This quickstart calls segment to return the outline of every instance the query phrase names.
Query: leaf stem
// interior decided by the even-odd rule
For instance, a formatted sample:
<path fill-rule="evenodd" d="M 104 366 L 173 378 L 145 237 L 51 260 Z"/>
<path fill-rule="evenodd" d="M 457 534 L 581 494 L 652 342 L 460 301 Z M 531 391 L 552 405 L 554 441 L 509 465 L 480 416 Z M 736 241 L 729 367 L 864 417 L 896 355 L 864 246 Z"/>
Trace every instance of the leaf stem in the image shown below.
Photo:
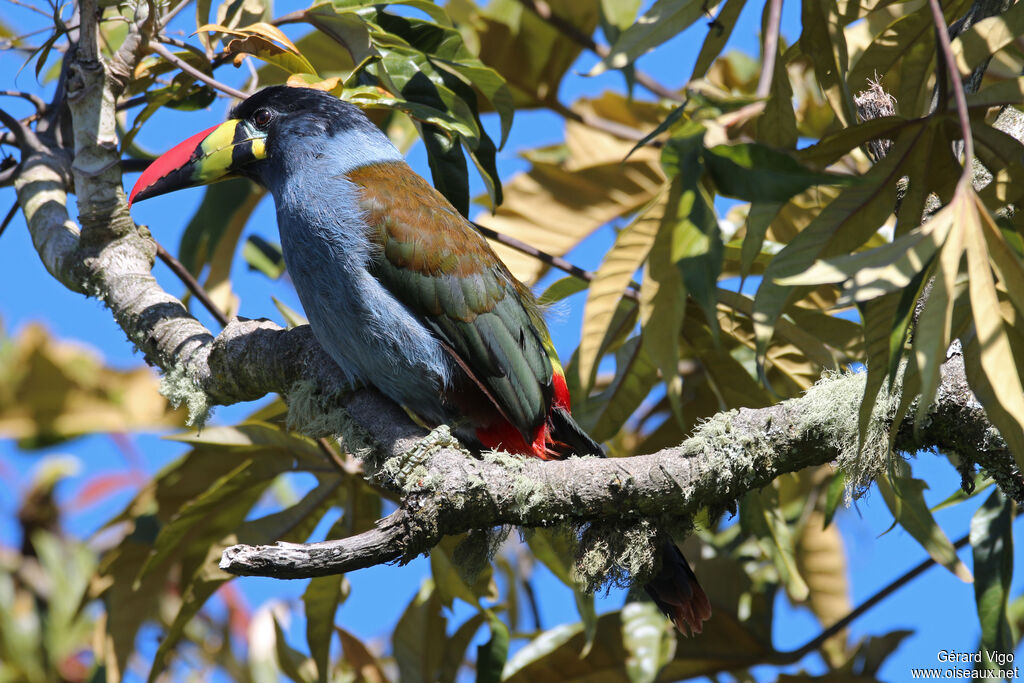
<path fill-rule="evenodd" d="M 568 20 L 554 12 L 545 0 L 518 0 L 520 4 L 534 12 L 540 18 L 562 33 L 566 37 L 603 58 L 607 57 L 610 53 L 610 49 L 606 46 L 598 43 Z M 654 94 L 663 98 L 679 102 L 683 101 L 683 96 L 665 87 L 648 74 L 636 69 L 633 74 L 636 82 Z"/>
<path fill-rule="evenodd" d="M 471 223 L 485 237 L 536 259 L 568 274 L 590 283 L 594 278 L 594 273 L 581 268 L 561 257 L 547 253 L 529 244 L 491 229 L 476 222 Z M 625 293 L 626 297 L 635 300 L 639 297 L 638 284 L 631 282 Z"/>
<path fill-rule="evenodd" d="M 18 201 L 15 201 L 10 208 L 0 224 L 0 235 L 1 237 L 13 219 L 19 206 Z"/>
<path fill-rule="evenodd" d="M 222 92 L 240 100 L 246 99 L 248 95 L 211 77 L 175 55 L 160 43 L 153 42 L 150 46 L 153 51 L 160 55 L 166 60 L 176 66 L 181 70 L 191 75 L 201 81 Z"/>
<path fill-rule="evenodd" d="M 227 317 L 212 300 L 202 286 L 192 275 L 183 264 L 172 255 L 161 245 L 157 242 L 157 255 L 168 267 L 185 285 L 188 290 L 195 296 L 217 321 L 223 327 L 227 326 L 229 322 Z"/>
<path fill-rule="evenodd" d="M 766 98 L 770 93 L 774 74 L 778 50 L 778 44 L 780 32 L 782 0 L 770 0 L 762 50 L 762 66 L 755 95 L 760 98 Z"/>
<path fill-rule="evenodd" d="M 964 144 L 963 157 L 964 174 L 963 178 L 969 182 L 973 164 L 974 154 L 974 145 L 970 127 L 965 94 L 962 82 L 952 50 L 947 28 L 938 0 L 929 0 L 929 4 L 935 24 L 939 50 L 943 57 L 949 78 L 949 84 L 953 93 Z"/>

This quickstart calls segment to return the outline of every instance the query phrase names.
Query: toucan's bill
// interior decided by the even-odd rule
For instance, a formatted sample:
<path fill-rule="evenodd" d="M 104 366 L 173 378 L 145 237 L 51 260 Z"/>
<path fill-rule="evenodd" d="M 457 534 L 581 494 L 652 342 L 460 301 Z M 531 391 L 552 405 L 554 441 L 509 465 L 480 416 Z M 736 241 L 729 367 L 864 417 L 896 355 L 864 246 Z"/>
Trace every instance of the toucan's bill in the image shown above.
<path fill-rule="evenodd" d="M 190 137 L 165 153 L 148 166 L 132 189 L 129 200 L 129 204 L 184 188 L 212 183 L 231 176 L 242 167 L 266 156 L 265 143 L 266 133 L 257 129 L 245 120 L 231 119 Z"/>

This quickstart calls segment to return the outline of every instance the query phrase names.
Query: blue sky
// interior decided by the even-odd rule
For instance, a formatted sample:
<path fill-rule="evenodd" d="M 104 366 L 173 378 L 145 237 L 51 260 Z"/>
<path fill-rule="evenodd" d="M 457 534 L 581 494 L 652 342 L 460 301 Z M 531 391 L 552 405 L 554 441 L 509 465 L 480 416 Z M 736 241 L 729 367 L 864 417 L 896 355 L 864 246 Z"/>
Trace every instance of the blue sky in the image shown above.
<path fill-rule="evenodd" d="M 42 320 L 57 338 L 75 339 L 100 351 L 111 365 L 130 368 L 142 362 L 102 304 L 67 291 L 47 274 L 34 253 L 20 214 L 0 240 L 0 324 L 7 335 L 15 334 L 28 323 Z M 881 680 L 905 680 L 910 667 L 935 666 L 938 650 L 974 651 L 979 635 L 972 588 L 941 568 L 934 568 L 852 624 L 852 638 L 906 628 L 916 631 L 882 669 Z M 879 537 L 891 524 L 891 516 L 878 493 L 871 493 L 852 509 L 839 511 L 838 520 L 847 548 L 854 605 L 926 557 L 923 549 L 899 528 Z M 351 573 L 352 595 L 339 611 L 338 624 L 370 640 L 388 637 L 396 619 L 430 569 L 422 558 L 404 567 L 388 566 Z M 81 473 L 63 484 L 60 497 L 71 500 L 93 474 L 128 465 L 126 459 L 108 436 L 95 435 L 39 452 L 22 453 L 10 441 L 0 441 L 0 473 L 13 472 L 15 478 L 0 489 L 0 545 L 18 543 L 12 513 L 34 465 L 46 454 L 69 454 L 81 461 Z M 518 155 L 522 150 L 561 140 L 562 120 L 547 111 L 517 113 L 510 140 L 498 156 L 499 171 L 505 179 L 527 166 Z M 159 241 L 173 251 L 203 192 L 199 189 L 150 200 L 132 210 L 137 221 L 150 225 Z M 703 22 L 640 61 L 639 66 L 670 87 L 679 87 L 689 74 L 707 27 Z M 158 151 L 224 118 L 226 102 L 218 99 L 208 111 L 188 113 L 160 112 L 137 138 L 144 147 Z M 281 320 L 269 297 L 273 294 L 298 310 L 298 300 L 288 288 L 236 265 L 232 274 L 234 287 L 241 297 L 241 315 Z M 808 611 L 790 608 L 782 597 L 776 606 L 775 646 L 781 650 L 798 647 L 820 630 Z M 928 481 L 927 501 L 937 503 L 958 488 L 959 476 L 944 457 L 922 452 L 912 462 L 915 476 Z M 566 103 L 610 89 L 621 90 L 621 77 L 613 72 L 593 79 L 582 76 L 597 60 L 585 53 L 564 80 L 560 99 Z M 540 580 L 542 619 L 547 627 L 577 619 L 571 593 L 550 577 Z M 270 599 L 296 600 L 306 583 L 247 578 L 237 582 L 252 607 Z M 582 296 L 576 296 L 550 324 L 560 354 L 567 358 L 576 344 L 581 322 Z M 149 473 L 183 451 L 181 445 L 161 440 L 159 435 L 144 434 L 128 437 Z M 127 500 L 124 493 L 74 515 L 67 523 L 69 532 L 85 537 L 94 531 Z M 761 3 L 750 3 L 733 35 L 730 46 L 756 55 Z M 569 255 L 571 262 L 594 269 L 613 238 L 612 228 L 601 229 Z M 15 55 L 0 53 L 1 87 L 37 90 L 31 67 L 16 75 L 21 60 Z M 952 540 L 966 534 L 976 501 L 937 513 L 937 518 Z M 277 240 L 271 203 L 264 201 L 246 232 Z M 783 35 L 790 41 L 797 39 L 799 4 L 790 1 L 784 7 Z M 19 26 L 35 25 L 38 19 L 19 7 L 4 4 L 4 19 Z M 229 423 L 253 411 L 254 405 L 219 408 L 215 421 Z M 184 287 L 159 263 L 155 274 L 169 291 L 180 294 Z M 409 155 L 410 164 L 429 178 L 422 146 L 418 144 Z M 598 600 L 600 610 L 620 607 L 625 594 L 614 591 Z M 288 634 L 293 645 L 304 648 L 301 624 L 293 623 Z M 230 83 L 240 83 L 245 74 L 225 67 L 219 76 Z M 13 202 L 13 190 L 0 190 L 0 214 Z M 154 651 L 157 633 L 146 631 L 142 651 Z M 298 3 L 279 2 L 276 14 L 300 8 Z M 5 99 L 1 105 L 21 115 L 21 103 Z M 812 655 L 801 664 L 819 672 L 821 663 Z M 188 18 L 180 18 L 174 26 L 189 33 Z M 1012 595 L 1020 594 L 1024 585 L 1017 577 Z M 200 311 L 199 318 L 215 329 L 215 323 Z M 761 669 L 758 678 L 772 681 L 767 669 Z M 459 608 L 456 622 L 468 615 L 468 609 Z M 492 132 L 498 128 L 493 117 L 486 122 Z M 960 555 L 971 566 L 969 549 Z M 136 176 L 125 176 L 128 189 Z M 475 193 L 484 191 L 477 179 Z"/>

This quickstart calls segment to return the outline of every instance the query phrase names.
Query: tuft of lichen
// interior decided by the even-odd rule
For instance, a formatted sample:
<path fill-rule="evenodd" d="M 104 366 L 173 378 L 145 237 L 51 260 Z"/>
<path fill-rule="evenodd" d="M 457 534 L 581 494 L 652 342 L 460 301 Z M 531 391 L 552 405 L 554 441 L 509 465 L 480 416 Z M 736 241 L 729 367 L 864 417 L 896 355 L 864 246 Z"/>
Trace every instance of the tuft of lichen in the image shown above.
<path fill-rule="evenodd" d="M 480 574 L 486 569 L 512 530 L 511 525 L 492 528 L 471 530 L 456 547 L 453 553 L 453 562 L 461 578 L 466 584 L 471 586 L 475 584 Z"/>
<path fill-rule="evenodd" d="M 860 407 L 864 397 L 867 376 L 865 372 L 855 373 L 828 373 L 805 393 L 804 408 L 801 414 L 807 425 L 814 425 L 828 445 L 837 451 L 836 466 L 846 474 L 846 505 L 863 495 L 874 480 L 885 475 L 891 463 L 890 428 L 901 398 L 900 386 L 890 389 L 887 383 L 879 391 L 872 413 L 862 437 L 859 424 Z M 818 401 L 819 392 L 824 396 Z"/>
<path fill-rule="evenodd" d="M 829 372 L 807 391 L 784 420 L 764 425 L 759 422 L 753 430 L 745 423 L 743 411 L 736 410 L 717 414 L 699 425 L 685 445 L 687 452 L 699 456 L 705 470 L 722 474 L 716 481 L 716 490 L 707 490 L 708 503 L 721 499 L 730 491 L 750 488 L 766 466 L 785 456 L 778 445 L 793 438 L 794 434 L 808 434 L 838 453 L 835 463 L 847 476 L 847 504 L 867 491 L 872 481 L 886 473 L 891 461 L 890 427 L 900 399 L 899 387 L 891 391 L 885 386 L 880 392 L 862 438 L 859 427 L 859 415 L 865 389 L 866 374 Z M 686 484 L 680 484 L 681 495 L 687 495 Z"/>
<path fill-rule="evenodd" d="M 628 523 L 592 523 L 583 532 L 578 545 L 576 566 L 577 577 L 586 591 L 590 593 L 609 587 L 628 587 L 633 584 L 647 583 L 658 565 L 658 545 L 659 535 L 653 523 L 647 520 Z"/>
<path fill-rule="evenodd" d="M 315 383 L 307 380 L 299 380 L 293 384 L 286 398 L 288 406 L 287 425 L 288 429 L 302 433 L 314 438 L 339 438 L 344 449 L 355 456 L 365 460 L 372 451 L 375 443 L 371 435 L 350 417 L 343 407 L 336 402 L 333 406 L 317 389 Z"/>
<path fill-rule="evenodd" d="M 159 391 L 175 408 L 185 405 L 188 413 L 187 424 L 202 428 L 212 414 L 212 406 L 208 396 L 197 383 L 188 374 L 183 365 L 175 365 L 160 379 Z"/>

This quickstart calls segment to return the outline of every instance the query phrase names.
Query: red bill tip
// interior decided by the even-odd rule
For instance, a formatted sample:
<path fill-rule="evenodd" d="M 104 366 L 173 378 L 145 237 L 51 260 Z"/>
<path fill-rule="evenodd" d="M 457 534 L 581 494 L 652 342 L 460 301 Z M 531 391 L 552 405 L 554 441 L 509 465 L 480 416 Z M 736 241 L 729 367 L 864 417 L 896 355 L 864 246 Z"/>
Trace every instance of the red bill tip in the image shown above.
<path fill-rule="evenodd" d="M 164 177 L 188 163 L 195 151 L 206 137 L 221 124 L 220 123 L 190 137 L 172 148 L 151 163 L 142 174 L 135 184 L 130 194 L 129 201 L 129 207 L 133 203 L 137 195 L 151 186 Z"/>

